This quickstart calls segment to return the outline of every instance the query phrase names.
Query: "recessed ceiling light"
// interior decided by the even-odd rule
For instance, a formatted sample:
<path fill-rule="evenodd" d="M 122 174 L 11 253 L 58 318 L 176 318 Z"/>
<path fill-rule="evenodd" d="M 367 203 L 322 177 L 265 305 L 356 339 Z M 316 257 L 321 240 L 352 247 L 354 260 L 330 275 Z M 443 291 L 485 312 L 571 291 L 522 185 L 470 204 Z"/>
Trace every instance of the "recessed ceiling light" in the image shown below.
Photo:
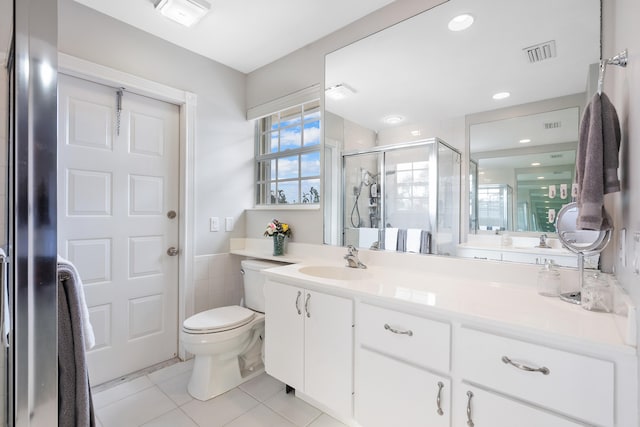
<path fill-rule="evenodd" d="M 507 98 L 511 95 L 510 94 L 509 92 L 500 92 L 495 94 L 491 97 L 495 100 L 499 100 Z"/>
<path fill-rule="evenodd" d="M 351 96 L 356 92 L 347 85 L 341 83 L 330 87 L 325 90 L 325 93 L 328 98 L 335 100 L 341 100 Z"/>
<path fill-rule="evenodd" d="M 398 124 L 404 121 L 406 117 L 399 115 L 390 115 L 383 118 L 383 122 L 391 125 Z"/>
<path fill-rule="evenodd" d="M 539 166 L 542 164 L 539 162 L 535 162 L 531 163 L 531 166 Z"/>
<path fill-rule="evenodd" d="M 546 200 L 545 199 L 544 203 L 550 203 L 550 201 Z"/>
<path fill-rule="evenodd" d="M 539 188 L 541 189 L 546 189 L 549 187 L 543 186 L 541 187 Z"/>
<path fill-rule="evenodd" d="M 538 176 L 537 179 L 540 179 L 538 180 L 543 179 L 544 179 L 544 176 Z"/>
<path fill-rule="evenodd" d="M 197 22 L 208 13 L 211 6 L 209 2 L 205 0 L 160 0 L 155 7 L 161 14 L 170 19 L 187 27 L 191 26 Z"/>
<path fill-rule="evenodd" d="M 531 142 L 531 139 L 522 139 L 518 141 L 520 142 L 518 143 L 522 143 L 523 144 Z M 495 99 L 495 96 L 494 97 Z"/>
<path fill-rule="evenodd" d="M 474 17 L 470 14 L 462 14 L 455 17 L 449 21 L 448 26 L 449 30 L 456 32 L 458 31 L 462 31 L 470 27 L 474 22 Z"/>

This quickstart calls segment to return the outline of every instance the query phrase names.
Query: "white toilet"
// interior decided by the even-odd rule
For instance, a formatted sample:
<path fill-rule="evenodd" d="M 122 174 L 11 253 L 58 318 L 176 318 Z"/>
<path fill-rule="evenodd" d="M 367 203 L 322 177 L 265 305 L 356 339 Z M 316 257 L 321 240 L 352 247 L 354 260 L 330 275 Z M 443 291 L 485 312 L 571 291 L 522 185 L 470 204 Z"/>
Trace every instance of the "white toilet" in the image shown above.
<path fill-rule="evenodd" d="M 241 262 L 243 275 L 245 302 L 246 307 L 236 306 L 220 307 L 195 314 L 184 321 L 180 337 L 186 351 L 195 355 L 193 371 L 188 386 L 188 393 L 195 398 L 204 401 L 223 393 L 264 372 L 262 353 L 264 333 L 264 277 L 260 270 L 283 265 L 279 263 L 257 260 L 245 260 Z"/>

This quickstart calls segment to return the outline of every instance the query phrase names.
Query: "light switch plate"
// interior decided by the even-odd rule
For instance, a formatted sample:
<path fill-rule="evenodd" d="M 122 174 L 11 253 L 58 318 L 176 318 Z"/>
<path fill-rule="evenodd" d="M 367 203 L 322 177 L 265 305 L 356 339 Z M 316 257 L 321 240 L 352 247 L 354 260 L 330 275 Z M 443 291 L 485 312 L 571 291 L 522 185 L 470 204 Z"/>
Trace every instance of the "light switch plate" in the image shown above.
<path fill-rule="evenodd" d="M 210 217 L 210 232 L 215 232 L 219 231 L 220 227 L 219 218 L 217 217 Z"/>
<path fill-rule="evenodd" d="M 227 232 L 232 231 L 233 231 L 234 225 L 234 221 L 233 217 L 226 217 L 225 220 L 225 228 Z"/>

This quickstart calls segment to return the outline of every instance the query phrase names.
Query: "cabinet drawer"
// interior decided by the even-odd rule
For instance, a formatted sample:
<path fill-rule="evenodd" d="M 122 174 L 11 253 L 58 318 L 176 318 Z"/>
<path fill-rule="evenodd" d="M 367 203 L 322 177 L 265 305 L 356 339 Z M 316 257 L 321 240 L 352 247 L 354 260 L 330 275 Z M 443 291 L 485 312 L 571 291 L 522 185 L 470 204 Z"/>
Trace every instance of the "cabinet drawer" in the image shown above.
<path fill-rule="evenodd" d="M 455 416 L 459 422 L 454 423 L 455 426 L 467 427 L 470 419 L 475 427 L 579 427 L 584 425 L 565 418 L 495 394 L 466 384 L 460 384 L 456 389 Z"/>
<path fill-rule="evenodd" d="M 355 395 L 356 419 L 360 425 L 367 427 L 387 427 L 398 425 L 405 427 L 450 427 L 451 412 L 450 408 L 451 388 L 449 379 L 367 349 L 359 349 L 356 365 L 356 391 Z"/>
<path fill-rule="evenodd" d="M 450 325 L 445 323 L 403 313 L 362 303 L 358 305 L 357 317 L 357 326 L 359 330 L 359 340 L 361 345 L 418 365 L 443 372 L 448 372 L 450 365 Z"/>
<path fill-rule="evenodd" d="M 614 426 L 614 363 L 490 334 L 461 327 L 456 336 L 456 346 L 455 369 L 464 379 L 582 420 L 604 426 Z M 525 368 L 548 370 L 546 375 L 539 371 L 529 371 Z"/>

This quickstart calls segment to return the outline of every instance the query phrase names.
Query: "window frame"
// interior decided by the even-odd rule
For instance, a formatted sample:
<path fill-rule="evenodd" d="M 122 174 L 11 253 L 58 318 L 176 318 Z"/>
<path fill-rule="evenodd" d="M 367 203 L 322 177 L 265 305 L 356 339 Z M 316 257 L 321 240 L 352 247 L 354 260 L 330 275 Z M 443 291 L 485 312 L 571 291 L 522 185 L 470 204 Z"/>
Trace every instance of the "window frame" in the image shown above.
<path fill-rule="evenodd" d="M 315 99 L 288 107 L 256 119 L 254 130 L 255 140 L 254 162 L 255 174 L 255 190 L 254 207 L 259 208 L 295 208 L 308 207 L 319 208 L 321 195 L 322 157 L 322 111 L 319 99 Z M 280 183 L 297 183 L 298 191 L 296 202 L 279 203 L 276 195 L 273 204 L 271 191 L 273 184 L 277 195 L 279 187 Z M 281 132 L 293 128 L 300 128 L 300 147 L 281 150 Z M 297 173 L 295 177 L 280 178 L 278 172 L 278 159 L 285 159 L 291 157 L 296 157 L 298 162 Z M 317 175 L 303 176 L 302 156 L 317 152 L 319 162 Z M 303 194 L 302 182 L 310 180 L 317 180 L 318 201 L 302 202 Z M 318 122 L 318 143 L 306 146 L 304 136 L 306 124 Z M 270 145 L 271 137 L 276 132 L 278 136 L 278 149 L 274 153 L 270 149 Z M 299 111 L 297 116 L 288 115 L 284 117 L 280 115 L 298 107 Z M 278 118 L 278 126 L 274 129 L 271 120 L 276 114 Z M 311 120 L 305 121 L 305 117 L 318 114 Z M 295 123 L 283 126 L 280 123 L 294 121 Z M 270 164 L 274 164 L 276 170 L 272 172 Z M 261 154 L 263 147 L 267 153 Z M 263 166 L 267 170 L 262 170 Z"/>

